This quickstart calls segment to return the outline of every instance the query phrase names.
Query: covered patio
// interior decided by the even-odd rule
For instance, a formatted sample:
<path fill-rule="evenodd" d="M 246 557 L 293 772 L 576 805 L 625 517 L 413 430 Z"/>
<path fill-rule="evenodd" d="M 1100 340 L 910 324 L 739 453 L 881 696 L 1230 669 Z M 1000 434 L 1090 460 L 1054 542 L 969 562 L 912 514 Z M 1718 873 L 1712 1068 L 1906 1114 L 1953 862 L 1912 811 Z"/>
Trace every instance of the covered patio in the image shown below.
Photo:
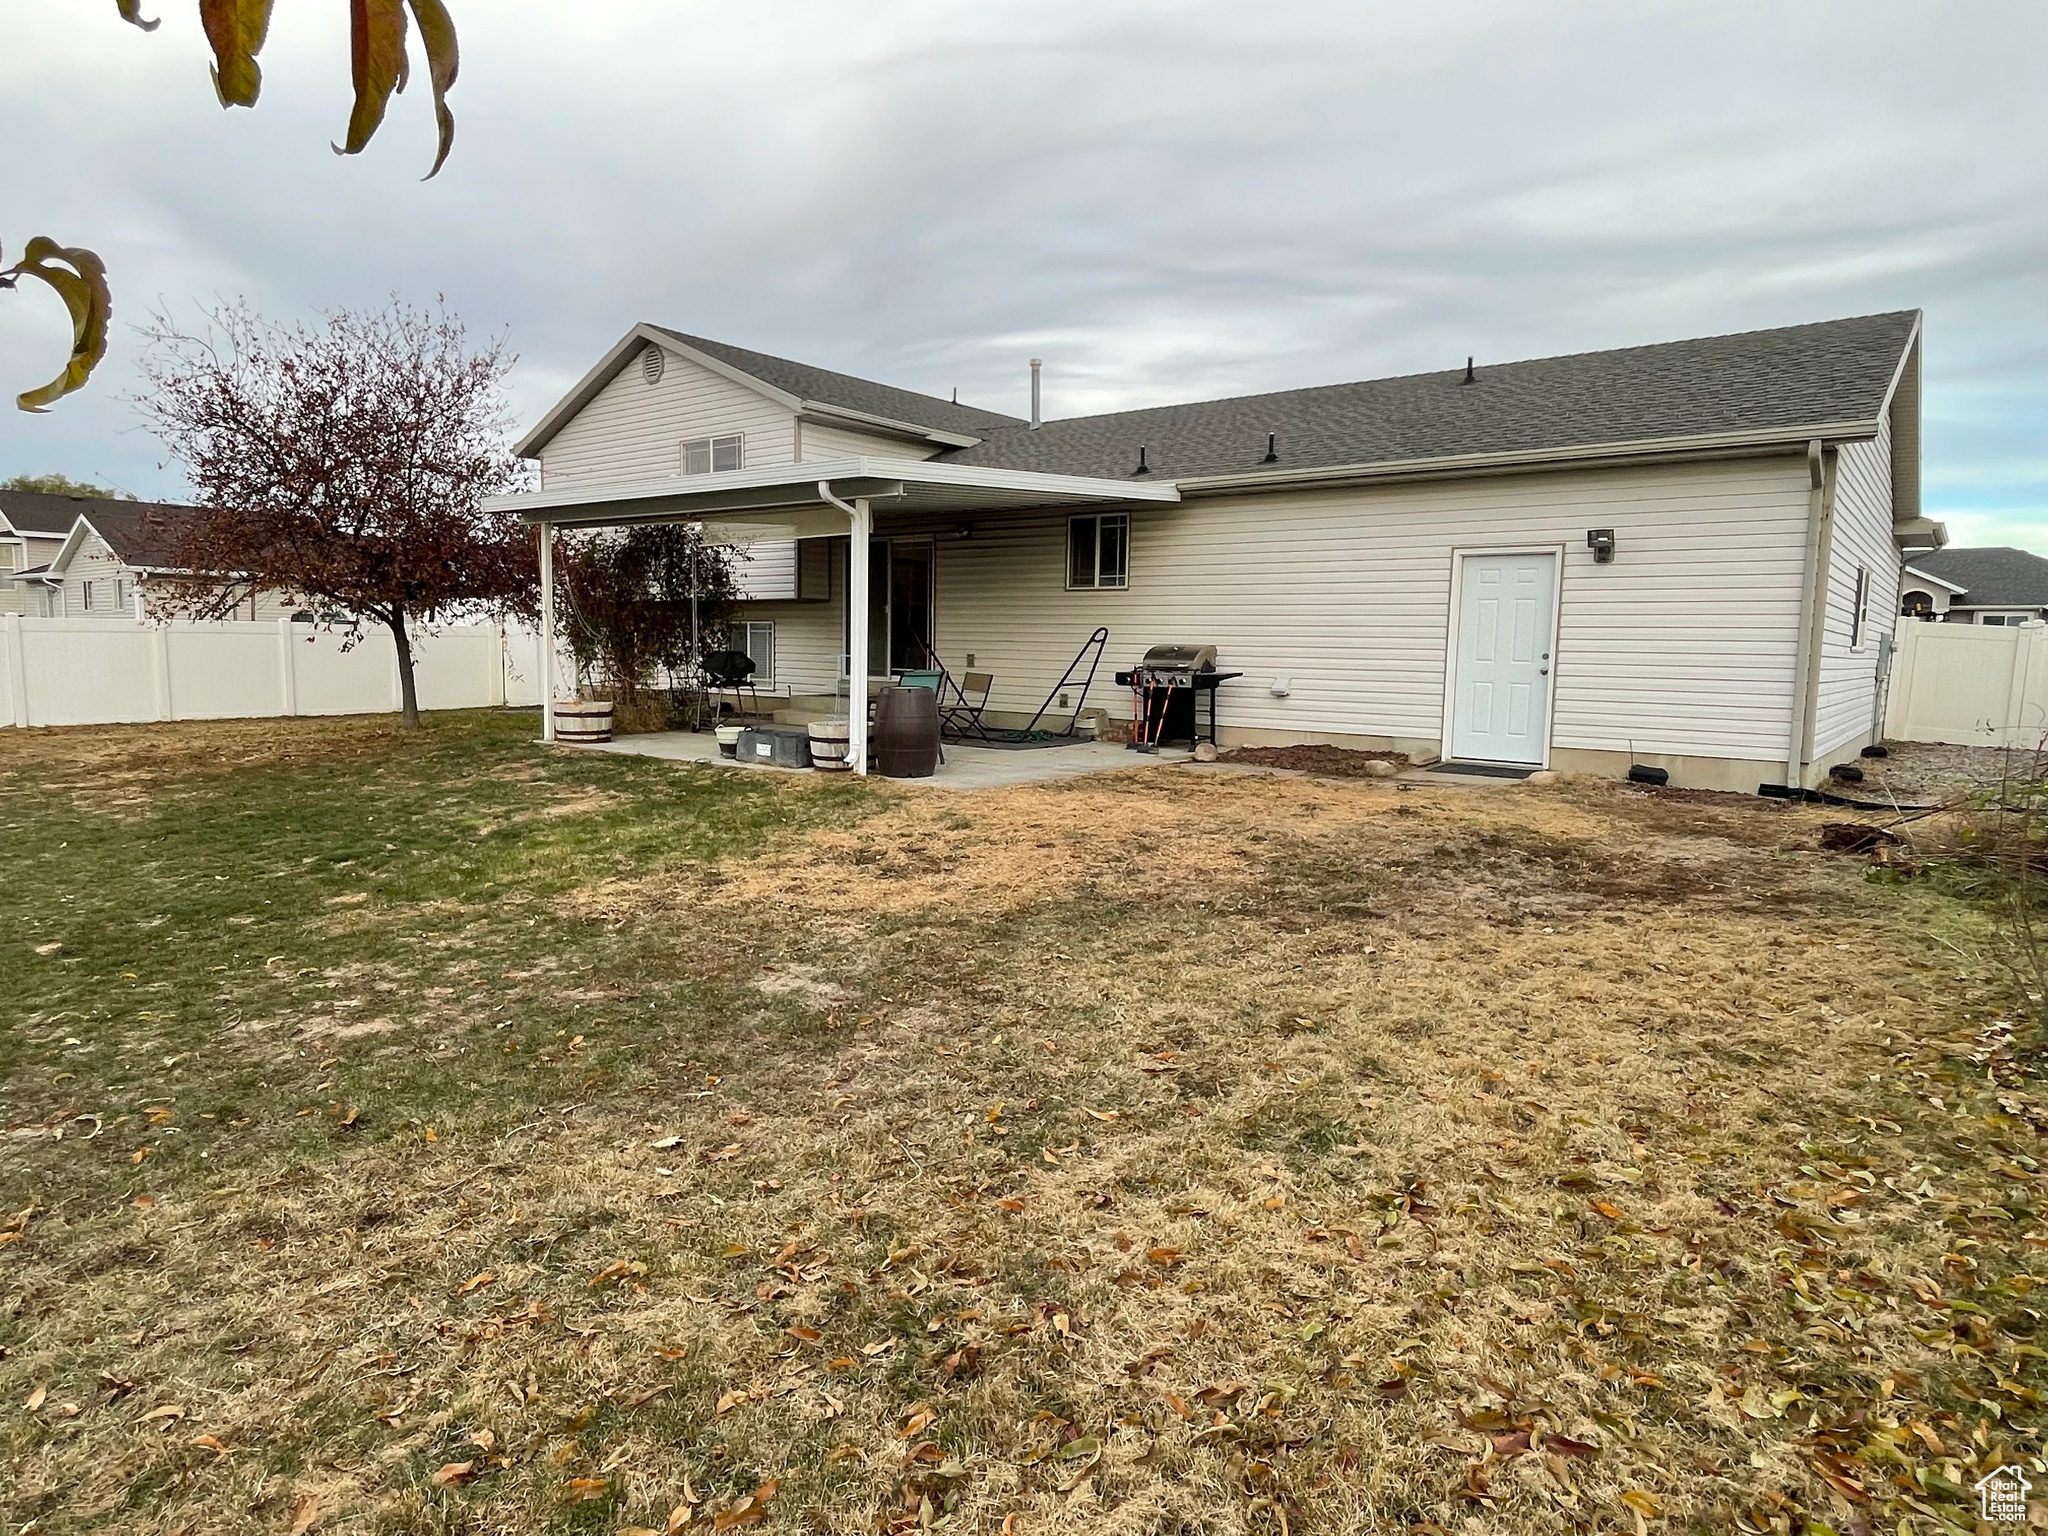
<path fill-rule="evenodd" d="M 942 762 L 931 777 L 893 780 L 907 786 L 928 786 L 943 790 L 970 791 L 1065 780 L 1084 776 L 1189 760 L 1191 752 L 1169 748 L 1141 756 L 1120 743 L 1091 741 L 1027 750 L 1004 750 L 947 741 Z M 720 766 L 739 772 L 784 773 L 805 771 L 723 757 L 712 732 L 673 731 L 625 736 L 583 750 Z"/>
<path fill-rule="evenodd" d="M 843 679 L 848 700 L 865 699 L 872 670 L 870 638 L 870 549 L 879 518 L 976 518 L 1118 504 L 1179 502 L 1175 485 L 863 456 L 661 478 L 606 486 L 586 485 L 497 498 L 486 504 L 492 510 L 514 513 L 540 530 L 543 697 L 551 702 L 562 695 L 558 676 L 552 538 L 554 527 L 619 527 L 655 523 L 696 523 L 712 538 L 793 540 L 844 535 L 849 539 L 846 567 L 848 640 Z M 1018 783 L 1129 764 L 1135 760 L 1113 745 L 1080 744 L 1015 753 L 948 744 L 948 764 L 959 763 L 953 782 Z M 859 776 L 870 772 L 869 725 L 864 708 L 849 708 L 850 761 Z M 699 741 L 716 757 L 712 738 L 666 733 L 687 740 L 659 750 L 630 741 L 611 744 L 614 749 L 685 758 L 697 755 Z M 1080 753 L 1103 767 L 1054 769 L 1053 763 L 997 763 L 995 759 L 1067 758 Z M 543 709 L 543 740 L 555 740 L 553 710 Z"/>

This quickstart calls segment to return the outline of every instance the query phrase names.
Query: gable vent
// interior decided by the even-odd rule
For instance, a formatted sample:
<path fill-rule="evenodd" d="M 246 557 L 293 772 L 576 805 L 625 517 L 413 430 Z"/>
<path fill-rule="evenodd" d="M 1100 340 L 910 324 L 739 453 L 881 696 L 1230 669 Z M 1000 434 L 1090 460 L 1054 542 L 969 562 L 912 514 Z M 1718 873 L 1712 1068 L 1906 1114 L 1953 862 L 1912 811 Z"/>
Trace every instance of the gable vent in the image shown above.
<path fill-rule="evenodd" d="M 641 369 L 645 383 L 653 386 L 662 378 L 665 366 L 665 351 L 658 346 L 650 345 L 642 352 Z"/>

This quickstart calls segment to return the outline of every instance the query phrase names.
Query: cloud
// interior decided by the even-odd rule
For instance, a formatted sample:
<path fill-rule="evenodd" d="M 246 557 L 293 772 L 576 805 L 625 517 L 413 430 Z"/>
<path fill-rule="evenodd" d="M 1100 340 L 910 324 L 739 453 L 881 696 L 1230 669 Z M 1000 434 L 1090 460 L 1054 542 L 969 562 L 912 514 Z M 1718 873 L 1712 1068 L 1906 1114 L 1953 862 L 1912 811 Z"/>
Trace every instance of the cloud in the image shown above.
<path fill-rule="evenodd" d="M 2037 88 L 2048 11 L 2029 0 L 1937 8 L 1894 0 L 1803 4 L 1447 3 L 1424 7 L 1307 0 L 1035 0 L 1025 3 L 626 0 L 569 9 L 535 0 L 457 0 L 465 47 L 455 157 L 433 183 L 426 93 L 404 96 L 365 156 L 331 156 L 347 112 L 345 20 L 339 3 L 281 9 L 256 113 L 217 109 L 190 0 L 164 0 L 165 26 L 149 37 L 80 7 L 26 9 L 0 62 L 0 115 L 37 154 L 11 162 L 0 240 L 45 231 L 100 248 L 114 268 L 121 314 L 244 294 L 273 315 L 441 293 L 478 329 L 511 331 L 520 411 L 529 421 L 639 317 L 1008 410 L 1022 409 L 1027 356 L 1046 356 L 1048 411 L 1057 415 L 1603 347 L 1918 305 L 1927 308 L 1929 510 L 1999 538 L 2038 540 L 2048 517 L 2048 95 Z M 135 386 L 126 337 L 94 390 L 44 419 L 0 414 L 0 472 L 55 469 L 169 495 L 180 485 L 118 397 Z M 19 388 L 52 372 L 63 340 L 56 308 L 19 294 L 0 302 L 0 373 Z"/>

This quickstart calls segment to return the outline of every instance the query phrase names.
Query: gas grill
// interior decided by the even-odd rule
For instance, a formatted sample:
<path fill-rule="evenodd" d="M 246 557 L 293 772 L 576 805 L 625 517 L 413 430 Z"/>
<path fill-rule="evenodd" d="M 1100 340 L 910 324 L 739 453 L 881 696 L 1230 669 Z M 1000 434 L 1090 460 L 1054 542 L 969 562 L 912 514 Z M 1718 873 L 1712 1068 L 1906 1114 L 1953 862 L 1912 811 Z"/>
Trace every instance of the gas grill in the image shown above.
<path fill-rule="evenodd" d="M 1164 742 L 1185 741 L 1192 746 L 1205 739 L 1213 745 L 1216 740 L 1216 692 L 1220 684 L 1243 674 L 1217 671 L 1215 645 L 1160 644 L 1149 649 L 1138 666 L 1115 675 L 1116 683 L 1132 688 L 1132 750 L 1155 752 Z M 1206 736 L 1202 733 L 1196 701 L 1205 693 L 1209 704 Z"/>

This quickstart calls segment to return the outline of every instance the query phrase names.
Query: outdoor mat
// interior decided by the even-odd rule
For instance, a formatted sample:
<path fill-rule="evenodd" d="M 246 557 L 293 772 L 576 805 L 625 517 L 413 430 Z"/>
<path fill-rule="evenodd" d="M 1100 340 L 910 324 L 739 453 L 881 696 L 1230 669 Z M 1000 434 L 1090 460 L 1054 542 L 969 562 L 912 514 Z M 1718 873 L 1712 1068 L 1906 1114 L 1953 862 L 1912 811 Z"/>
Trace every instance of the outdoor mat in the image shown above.
<path fill-rule="evenodd" d="M 1430 767 L 1423 771 L 1440 774 L 1509 779 L 1525 779 L 1538 770 L 1532 767 L 1516 767 L 1490 764 L 1445 762 Z"/>
<path fill-rule="evenodd" d="M 972 734 L 959 736 L 945 735 L 944 745 L 1002 750 L 1024 750 L 1079 745 L 1084 744 L 1085 739 L 1077 735 L 1071 736 L 1039 732 L 1028 733 L 1003 731 L 991 729 L 985 737 Z"/>

